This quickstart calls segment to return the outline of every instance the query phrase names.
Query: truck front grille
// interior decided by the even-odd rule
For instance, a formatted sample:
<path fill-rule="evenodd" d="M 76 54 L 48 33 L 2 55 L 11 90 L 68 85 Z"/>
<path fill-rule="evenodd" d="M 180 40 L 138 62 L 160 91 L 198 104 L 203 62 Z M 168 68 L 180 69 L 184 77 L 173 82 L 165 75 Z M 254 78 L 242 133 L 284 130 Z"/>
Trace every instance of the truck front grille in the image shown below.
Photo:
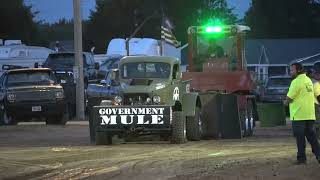
<path fill-rule="evenodd" d="M 29 92 L 21 92 L 16 94 L 16 100 L 19 101 L 36 101 L 51 100 L 55 100 L 55 93 L 51 91 L 33 91 Z"/>
<path fill-rule="evenodd" d="M 123 104 L 126 105 L 145 105 L 146 103 L 146 101 L 149 96 L 148 94 L 140 93 L 136 93 L 134 94 L 124 94 L 124 99 Z"/>

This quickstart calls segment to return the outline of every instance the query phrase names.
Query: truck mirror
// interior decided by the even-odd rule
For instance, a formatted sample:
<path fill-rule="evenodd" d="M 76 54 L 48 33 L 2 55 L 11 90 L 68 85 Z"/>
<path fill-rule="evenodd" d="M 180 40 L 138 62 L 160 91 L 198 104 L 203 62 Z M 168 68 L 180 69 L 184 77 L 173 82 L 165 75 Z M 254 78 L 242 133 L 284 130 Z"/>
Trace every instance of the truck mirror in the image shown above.
<path fill-rule="evenodd" d="M 182 77 L 182 73 L 181 72 L 177 72 L 176 75 L 177 76 L 176 79 L 181 79 Z"/>
<path fill-rule="evenodd" d="M 105 80 L 101 80 L 100 83 L 102 85 L 107 85 L 107 81 Z"/>

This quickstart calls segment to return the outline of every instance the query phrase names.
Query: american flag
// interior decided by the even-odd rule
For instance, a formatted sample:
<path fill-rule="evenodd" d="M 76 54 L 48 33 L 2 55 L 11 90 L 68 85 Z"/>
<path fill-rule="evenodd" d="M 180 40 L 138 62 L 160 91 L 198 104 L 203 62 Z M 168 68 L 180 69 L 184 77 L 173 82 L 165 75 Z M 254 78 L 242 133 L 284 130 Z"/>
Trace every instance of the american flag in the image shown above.
<path fill-rule="evenodd" d="M 177 41 L 177 40 L 173 33 L 172 34 L 172 30 L 169 27 L 165 26 L 165 25 L 164 23 L 161 27 L 161 40 L 163 40 L 167 43 L 176 47 L 176 48 L 180 46 L 181 46 L 181 42 Z"/>

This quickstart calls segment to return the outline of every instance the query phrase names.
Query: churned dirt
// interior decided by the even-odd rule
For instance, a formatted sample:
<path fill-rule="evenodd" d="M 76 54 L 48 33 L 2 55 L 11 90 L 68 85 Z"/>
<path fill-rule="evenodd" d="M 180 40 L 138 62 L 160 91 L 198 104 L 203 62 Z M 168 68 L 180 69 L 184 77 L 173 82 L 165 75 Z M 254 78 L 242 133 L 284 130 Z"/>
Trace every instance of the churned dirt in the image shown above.
<path fill-rule="evenodd" d="M 122 179 L 155 180 L 160 179 L 174 180 L 197 179 L 205 180 L 209 179 L 226 180 L 233 179 L 256 180 L 272 179 L 287 180 L 320 179 L 320 166 L 311 153 L 310 146 L 307 147 L 308 161 L 307 165 L 292 165 L 295 159 L 296 149 L 290 126 L 270 128 L 257 128 L 254 137 L 234 140 L 205 140 L 197 142 L 190 142 L 180 145 L 175 145 L 168 142 L 154 141 L 143 141 L 129 142 L 117 141 L 115 145 L 109 146 L 97 146 L 90 144 L 88 123 L 83 122 L 74 122 L 65 126 L 48 126 L 41 124 L 21 124 L 17 126 L 0 127 L 0 179 L 104 179 L 113 180 Z"/>

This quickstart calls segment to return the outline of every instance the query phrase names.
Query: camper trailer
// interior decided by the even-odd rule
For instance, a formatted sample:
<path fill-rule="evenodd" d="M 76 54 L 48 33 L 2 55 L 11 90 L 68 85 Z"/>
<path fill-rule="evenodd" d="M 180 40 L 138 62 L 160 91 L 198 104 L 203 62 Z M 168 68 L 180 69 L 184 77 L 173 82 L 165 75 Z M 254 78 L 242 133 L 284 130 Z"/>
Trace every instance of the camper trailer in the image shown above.
<path fill-rule="evenodd" d="M 2 74 L 3 70 L 3 68 L 2 70 L 3 65 L 15 65 L 25 67 L 34 67 L 35 63 L 42 64 L 47 58 L 50 53 L 53 52 L 52 50 L 44 47 L 32 46 L 28 46 L 21 44 L 17 45 L 8 45 L 0 46 L 0 74 Z"/>

